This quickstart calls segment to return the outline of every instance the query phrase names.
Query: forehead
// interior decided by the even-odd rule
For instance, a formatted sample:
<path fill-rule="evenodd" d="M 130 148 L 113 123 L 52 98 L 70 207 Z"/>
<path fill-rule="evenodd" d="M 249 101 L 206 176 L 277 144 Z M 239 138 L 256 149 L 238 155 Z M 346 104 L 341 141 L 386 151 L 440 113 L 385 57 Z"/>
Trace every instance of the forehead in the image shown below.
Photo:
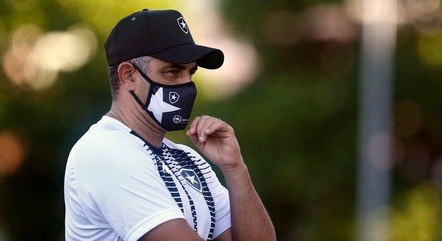
<path fill-rule="evenodd" d="M 196 62 L 194 62 L 186 64 L 179 64 L 168 62 L 155 58 L 152 57 L 151 61 L 149 62 L 149 66 L 151 66 L 153 68 L 174 68 L 187 69 L 191 69 L 197 67 L 197 66 Z"/>

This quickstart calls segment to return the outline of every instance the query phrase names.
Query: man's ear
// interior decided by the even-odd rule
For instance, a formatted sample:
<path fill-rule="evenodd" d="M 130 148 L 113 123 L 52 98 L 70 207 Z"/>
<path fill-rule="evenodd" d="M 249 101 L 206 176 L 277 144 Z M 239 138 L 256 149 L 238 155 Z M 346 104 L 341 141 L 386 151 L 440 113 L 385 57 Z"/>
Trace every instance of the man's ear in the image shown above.
<path fill-rule="evenodd" d="M 135 86 L 133 77 L 132 76 L 135 71 L 135 69 L 133 65 L 127 62 L 123 62 L 119 64 L 118 69 L 118 75 L 121 87 L 127 89 L 128 91 L 132 91 L 135 90 Z"/>

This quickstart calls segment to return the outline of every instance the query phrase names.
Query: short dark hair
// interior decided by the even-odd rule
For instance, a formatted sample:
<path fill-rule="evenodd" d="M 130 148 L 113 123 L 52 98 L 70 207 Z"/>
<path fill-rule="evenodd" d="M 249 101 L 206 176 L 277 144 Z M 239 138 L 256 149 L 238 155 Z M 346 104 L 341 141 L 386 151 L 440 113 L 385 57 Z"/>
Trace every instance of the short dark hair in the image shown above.
<path fill-rule="evenodd" d="M 118 73 L 118 68 L 119 64 L 117 64 L 108 67 L 108 77 L 111 89 L 112 100 L 115 100 L 119 91 L 120 87 L 120 85 Z M 140 68 L 140 69 L 146 73 L 151 59 L 153 59 L 149 56 L 141 56 L 143 57 L 134 58 L 128 61 L 128 62 L 133 64 Z"/>
<path fill-rule="evenodd" d="M 119 86 L 118 67 L 120 65 L 113 65 L 108 67 L 108 77 L 111 89 L 111 92 L 112 100 L 116 100 L 115 99 L 118 93 L 120 86 Z"/>

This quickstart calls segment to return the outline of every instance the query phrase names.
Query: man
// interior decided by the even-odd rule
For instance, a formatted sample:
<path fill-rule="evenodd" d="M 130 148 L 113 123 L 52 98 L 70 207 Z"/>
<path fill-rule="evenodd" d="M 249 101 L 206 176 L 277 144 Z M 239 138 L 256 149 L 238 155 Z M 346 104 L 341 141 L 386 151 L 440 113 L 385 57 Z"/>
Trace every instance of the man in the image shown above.
<path fill-rule="evenodd" d="M 253 186 L 232 127 L 219 119 L 209 116 L 202 116 L 190 121 L 190 114 L 197 91 L 191 77 L 199 67 L 215 69 L 222 65 L 224 57 L 220 50 L 195 44 L 184 19 L 179 12 L 172 10 L 162 10 L 154 11 L 144 10 L 125 17 L 114 27 L 105 44 L 112 95 L 112 109 L 89 129 L 71 150 L 67 163 L 65 176 L 66 240 L 190 240 L 215 240 L 219 241 L 236 240 L 275 240 L 275 233 L 270 219 Z M 166 131 L 183 130 L 190 123 L 186 133 L 199 152 L 223 172 L 227 189 L 221 185 L 211 167 L 197 152 L 186 146 L 173 143 L 165 138 Z"/>

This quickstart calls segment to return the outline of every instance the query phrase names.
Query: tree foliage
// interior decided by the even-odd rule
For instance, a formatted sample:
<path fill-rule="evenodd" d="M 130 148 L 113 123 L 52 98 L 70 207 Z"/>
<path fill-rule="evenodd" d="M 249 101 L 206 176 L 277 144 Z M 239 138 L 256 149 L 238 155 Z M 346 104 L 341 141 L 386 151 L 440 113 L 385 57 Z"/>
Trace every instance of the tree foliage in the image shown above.
<path fill-rule="evenodd" d="M 221 2 L 223 13 L 236 34 L 251 41 L 259 54 L 260 72 L 252 84 L 237 94 L 218 101 L 212 101 L 200 96 L 193 115 L 208 114 L 217 116 L 230 123 L 235 129 L 255 185 L 274 222 L 279 240 L 354 240 L 355 226 L 358 112 L 360 23 L 349 15 L 344 8 L 345 2 L 319 0 L 287 1 L 248 0 L 238 1 L 226 0 Z M 0 55 L 3 59 L 3 67 L 0 73 L 0 151 L 4 153 L 2 135 L 13 133 L 25 154 L 21 165 L 13 172 L 0 174 L 0 237 L 9 240 L 62 240 L 64 236 L 63 178 L 65 162 L 71 147 L 80 136 L 110 108 L 110 97 L 103 43 L 115 21 L 130 12 L 143 8 L 171 8 L 180 1 L 150 1 L 146 3 L 135 1 L 123 5 L 119 2 L 74 0 L 59 1 L 25 0 L 15 1 L 7 0 L 0 3 Z M 439 240 L 442 236 L 440 229 L 442 174 L 442 95 L 441 75 L 442 63 L 434 53 L 442 48 L 440 29 L 430 21 L 426 23 L 409 21 L 399 28 L 395 61 L 394 124 L 395 149 L 393 166 L 392 231 L 394 240 Z M 14 32 L 25 24 L 37 26 L 40 34 L 67 30 L 79 25 L 93 32 L 96 37 L 97 48 L 85 65 L 73 71 L 58 71 L 55 84 L 35 91 L 29 84 L 17 84 L 10 81 L 11 73 L 20 74 L 24 68 L 20 62 L 9 73 L 5 71 L 5 58 L 11 45 Z M 178 132 L 171 137 L 189 143 Z M 18 43 L 31 45 L 37 40 L 30 39 Z M 0 163 L 7 158 L 6 154 L 0 154 Z"/>

